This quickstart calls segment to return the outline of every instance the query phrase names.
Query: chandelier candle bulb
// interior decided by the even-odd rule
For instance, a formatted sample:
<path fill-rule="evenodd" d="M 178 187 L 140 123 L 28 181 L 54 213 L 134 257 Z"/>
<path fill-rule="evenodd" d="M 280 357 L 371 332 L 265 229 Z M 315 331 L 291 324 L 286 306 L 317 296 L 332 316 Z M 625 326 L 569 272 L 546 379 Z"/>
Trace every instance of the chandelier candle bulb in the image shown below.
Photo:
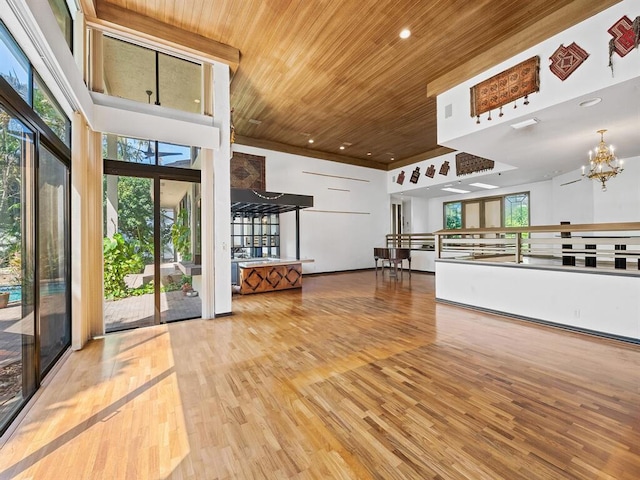
<path fill-rule="evenodd" d="M 613 146 L 607 146 L 603 138 L 606 130 L 602 129 L 597 131 L 601 136 L 598 146 L 593 151 L 593 156 L 591 149 L 589 152 L 590 167 L 587 173 L 583 168 L 583 176 L 600 181 L 602 186 L 602 190 L 606 192 L 606 182 L 623 171 L 622 162 L 615 157 L 614 152 L 615 150 Z"/>

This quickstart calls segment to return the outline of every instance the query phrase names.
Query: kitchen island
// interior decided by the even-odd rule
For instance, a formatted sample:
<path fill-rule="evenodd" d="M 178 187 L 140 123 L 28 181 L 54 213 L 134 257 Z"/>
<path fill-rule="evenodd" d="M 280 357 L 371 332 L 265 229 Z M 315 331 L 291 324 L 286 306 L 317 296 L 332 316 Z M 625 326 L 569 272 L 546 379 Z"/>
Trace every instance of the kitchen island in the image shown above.
<path fill-rule="evenodd" d="M 314 261 L 307 259 L 303 260 L 291 259 L 265 258 L 263 259 L 252 259 L 245 261 L 241 261 L 237 263 L 239 271 L 238 276 L 238 282 L 241 295 L 242 294 L 260 293 L 287 289 L 302 288 L 302 263 L 310 262 Z"/>

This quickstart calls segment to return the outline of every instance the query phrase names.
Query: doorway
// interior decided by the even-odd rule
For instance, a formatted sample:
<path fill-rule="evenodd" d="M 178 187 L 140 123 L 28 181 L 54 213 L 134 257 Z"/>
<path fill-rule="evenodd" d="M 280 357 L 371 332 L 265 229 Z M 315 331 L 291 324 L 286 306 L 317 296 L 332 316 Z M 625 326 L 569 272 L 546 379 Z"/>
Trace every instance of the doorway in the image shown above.
<path fill-rule="evenodd" d="M 201 274 L 200 259 L 200 185 L 198 181 L 175 180 L 167 177 L 171 172 L 162 171 L 162 167 L 132 169 L 119 165 L 114 168 L 106 168 L 103 183 L 104 233 L 104 307 L 105 330 L 109 332 L 201 317 L 201 302 L 199 293 Z"/>

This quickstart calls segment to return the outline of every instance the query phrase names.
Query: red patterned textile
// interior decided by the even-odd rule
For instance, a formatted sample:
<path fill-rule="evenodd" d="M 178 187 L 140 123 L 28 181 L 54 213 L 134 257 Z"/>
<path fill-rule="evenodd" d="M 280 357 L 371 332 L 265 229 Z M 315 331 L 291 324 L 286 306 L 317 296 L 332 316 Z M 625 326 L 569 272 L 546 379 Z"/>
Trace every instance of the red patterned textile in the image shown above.
<path fill-rule="evenodd" d="M 540 58 L 535 56 L 520 63 L 470 88 L 471 104 L 471 117 L 477 117 L 486 112 L 496 110 L 505 105 L 529 94 L 539 91 L 539 68 Z"/>
<path fill-rule="evenodd" d="M 567 47 L 561 44 L 550 58 L 550 71 L 563 81 L 567 78 L 588 58 L 589 54 L 574 42 Z"/>
<path fill-rule="evenodd" d="M 614 38 L 613 39 L 614 51 L 621 57 L 625 56 L 635 47 L 635 33 L 633 27 L 633 22 L 625 15 L 614 24 L 608 31 Z"/>

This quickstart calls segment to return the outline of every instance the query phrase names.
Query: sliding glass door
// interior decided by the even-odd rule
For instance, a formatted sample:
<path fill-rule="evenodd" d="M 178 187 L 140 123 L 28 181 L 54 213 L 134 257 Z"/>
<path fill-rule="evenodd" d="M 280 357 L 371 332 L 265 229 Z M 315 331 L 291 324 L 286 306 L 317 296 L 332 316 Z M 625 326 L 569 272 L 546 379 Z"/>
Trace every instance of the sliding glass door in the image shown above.
<path fill-rule="evenodd" d="M 104 306 L 105 328 L 107 332 L 152 325 L 179 320 L 201 317 L 201 302 L 199 296 L 201 270 L 199 259 L 199 183 L 167 179 L 159 173 L 164 167 L 141 167 L 130 175 L 124 175 L 117 167 L 123 168 L 120 163 L 116 168 L 104 168 L 107 173 L 104 177 L 104 282 L 105 302 Z"/>
<path fill-rule="evenodd" d="M 154 267 L 154 203 L 153 199 L 154 181 L 150 178 L 115 175 L 104 175 L 104 237 L 103 242 L 104 264 L 104 291 L 105 299 L 104 310 L 105 328 L 107 332 L 155 324 Z"/>
<path fill-rule="evenodd" d="M 71 333 L 68 304 L 69 292 L 69 263 L 68 240 L 70 231 L 68 210 L 69 174 L 65 164 L 46 148 L 41 147 L 39 158 L 38 182 L 39 186 L 38 216 L 39 314 L 39 331 L 40 373 L 46 371 L 71 341 Z"/>
<path fill-rule="evenodd" d="M 199 293 L 201 282 L 201 267 L 199 258 L 200 231 L 199 227 L 200 221 L 197 195 L 199 190 L 199 184 L 190 182 L 167 180 L 162 180 L 160 189 L 161 247 L 162 256 L 160 260 L 161 276 L 161 322 L 168 322 L 191 318 L 201 317 L 202 311 Z"/>
<path fill-rule="evenodd" d="M 6 424 L 36 389 L 36 358 L 35 353 L 36 339 L 34 315 L 34 285 L 33 238 L 33 203 L 29 200 L 34 169 L 35 147 L 35 132 L 0 106 L 0 428 Z"/>

